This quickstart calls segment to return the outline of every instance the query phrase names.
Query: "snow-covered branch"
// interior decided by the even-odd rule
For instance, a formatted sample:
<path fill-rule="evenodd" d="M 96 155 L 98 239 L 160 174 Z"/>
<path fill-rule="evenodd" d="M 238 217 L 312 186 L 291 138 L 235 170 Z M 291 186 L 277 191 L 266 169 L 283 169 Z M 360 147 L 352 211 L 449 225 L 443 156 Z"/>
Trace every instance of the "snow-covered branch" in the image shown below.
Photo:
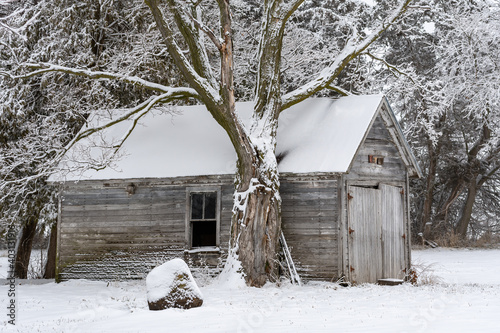
<path fill-rule="evenodd" d="M 344 96 L 346 96 L 353 95 L 350 92 L 338 86 L 328 85 L 326 88 L 336 92 Z"/>
<path fill-rule="evenodd" d="M 119 141 L 118 143 L 113 146 L 114 151 L 113 156 L 117 154 L 120 149 L 136 127 L 140 119 L 144 116 L 157 104 L 162 102 L 166 102 L 174 98 L 168 94 L 164 94 L 151 99 L 143 103 L 128 114 L 134 115 L 132 124 L 129 127 L 127 131 Z"/>
<path fill-rule="evenodd" d="M 402 75 L 409 79 L 413 84 L 416 84 L 415 80 L 412 77 L 406 73 L 402 71 L 396 66 L 393 65 L 389 63 L 384 59 L 376 56 L 369 52 L 367 52 L 363 54 L 365 54 L 374 60 L 375 60 L 381 63 L 395 76 Z"/>
<path fill-rule="evenodd" d="M 25 40 L 26 40 L 26 37 L 22 34 L 26 28 L 30 25 L 36 20 L 40 13 L 38 12 L 30 18 L 21 26 L 16 28 L 2 22 L 4 19 L 6 22 L 9 17 L 18 15 L 24 11 L 23 9 L 16 11 L 10 15 L 6 16 L 7 17 L 0 18 L 0 27 L 1 27 L 17 35 Z"/>
<path fill-rule="evenodd" d="M 189 12 L 188 15 L 196 27 L 207 35 L 207 36 L 214 44 L 217 48 L 217 49 L 221 50 L 223 41 L 222 41 L 218 38 L 217 37 L 212 29 L 211 29 L 200 20 L 194 17 Z"/>
<path fill-rule="evenodd" d="M 263 22 L 261 28 L 261 34 L 259 48 L 259 67 L 257 79 L 255 108 L 259 114 L 264 106 L 268 104 L 269 100 L 278 99 L 279 89 L 277 89 L 280 85 L 281 54 L 285 28 L 287 21 L 293 13 L 303 2 L 303 0 L 294 0 L 287 3 L 285 0 L 279 1 L 266 1 L 264 11 Z"/>
<path fill-rule="evenodd" d="M 190 55 L 194 68 L 199 75 L 207 79 L 214 88 L 217 84 L 209 62 L 207 53 L 202 34 L 200 34 L 200 30 L 209 36 L 212 41 L 217 41 L 217 39 L 211 30 L 203 24 L 201 16 L 201 10 L 199 7 L 199 3 L 192 3 L 187 5 L 185 1 L 173 0 L 168 0 L 168 8 L 171 13 L 173 13 L 175 22 L 184 39 L 189 47 Z"/>
<path fill-rule="evenodd" d="M 355 43 L 356 36 L 350 40 L 341 52 L 328 67 L 324 68 L 316 78 L 282 97 L 282 111 L 324 89 L 335 80 L 349 63 L 363 52 L 373 43 L 392 25 L 405 13 L 412 0 L 404 0 L 391 15 L 382 22 L 374 31 L 374 32 L 359 42 Z"/>
<path fill-rule="evenodd" d="M 194 89 L 188 88 L 175 88 L 166 86 L 145 80 L 135 76 L 131 76 L 100 71 L 93 71 L 84 69 L 80 69 L 44 63 L 34 64 L 28 63 L 23 65 L 29 68 L 36 69 L 36 70 L 26 74 L 17 76 L 10 76 L 14 79 L 20 79 L 27 78 L 51 72 L 59 72 L 73 75 L 86 77 L 91 79 L 102 80 L 115 80 L 139 86 L 146 89 L 163 93 L 173 94 L 180 96 L 200 98 Z"/>
<path fill-rule="evenodd" d="M 48 177 L 55 170 L 66 153 L 80 141 L 119 123 L 128 120 L 132 120 L 132 123 L 124 136 L 116 144 L 111 147 L 114 151 L 111 155 L 112 158 L 130 135 L 140 119 L 156 105 L 159 103 L 166 103 L 180 97 L 184 97 L 184 90 L 179 95 L 177 88 L 171 88 L 171 91 L 160 95 L 151 97 L 147 100 L 135 107 L 127 110 L 124 114 L 103 124 L 82 131 L 73 138 L 64 148 L 44 149 L 40 149 L 34 144 L 27 144 L 25 141 L 23 147 L 17 150 L 12 150 L 11 155 L 2 154 L 2 174 L 10 175 L 18 168 L 25 164 L 27 159 L 40 162 L 36 172 L 24 177 L 19 177 L 10 179 L 6 178 L 0 180 L 0 192 L 5 197 L 12 194 L 18 188 L 23 186 L 23 184 Z M 34 157 L 31 155 L 23 159 L 23 153 L 24 146 L 31 146 L 30 154 L 38 150 L 44 153 Z M 103 167 L 98 165 L 85 166 L 85 167 L 98 169 Z M 37 141 L 36 145 L 41 145 Z M 12 161 L 7 164 L 7 160 Z"/>
<path fill-rule="evenodd" d="M 174 38 L 174 33 L 165 19 L 164 15 L 158 5 L 158 0 L 144 0 L 150 9 L 159 30 L 167 47 L 168 51 L 178 68 L 182 73 L 187 82 L 191 85 L 206 102 L 210 101 L 215 104 L 220 101 L 220 98 L 217 87 L 212 86 L 211 78 L 202 77 L 193 67 Z M 178 20 L 181 20 L 182 25 L 187 24 L 183 18 L 179 16 Z"/>

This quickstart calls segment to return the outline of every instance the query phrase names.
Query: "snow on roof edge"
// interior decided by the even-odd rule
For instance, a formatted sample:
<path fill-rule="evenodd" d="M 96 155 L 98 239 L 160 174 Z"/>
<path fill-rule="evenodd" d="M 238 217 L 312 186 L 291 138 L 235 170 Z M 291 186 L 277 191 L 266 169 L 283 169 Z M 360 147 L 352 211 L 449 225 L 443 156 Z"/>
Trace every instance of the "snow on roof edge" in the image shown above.
<path fill-rule="evenodd" d="M 176 108 L 184 113 L 180 116 L 161 118 L 154 115 L 144 119 L 145 126 L 136 129 L 129 139 L 127 150 L 134 156 L 127 156 L 116 163 L 125 170 L 121 173 L 107 168 L 101 172 L 89 171 L 82 177 L 72 176 L 51 176 L 48 181 L 55 182 L 93 180 L 168 178 L 209 175 L 219 176 L 234 174 L 236 157 L 227 135 L 215 121 L 202 105 Z M 384 95 L 362 95 L 345 97 L 335 100 L 327 98 L 310 98 L 284 111 L 279 120 L 277 154 L 287 151 L 288 155 L 280 164 L 280 173 L 344 173 L 348 170 L 384 99 Z M 248 113 L 254 108 L 252 102 L 237 102 L 238 108 Z M 143 162 L 146 167 L 156 167 L 156 170 L 148 171 L 142 166 L 131 170 L 125 169 L 138 161 Z M 189 136 L 204 134 L 211 140 L 215 138 L 214 144 L 206 144 L 204 136 L 201 141 Z M 153 140 L 147 138 L 153 132 L 167 137 Z M 141 140 L 150 140 L 156 148 L 141 144 Z M 166 146 L 179 146 L 184 149 L 172 150 L 162 149 Z M 155 160 L 152 155 L 162 155 L 164 159 Z M 192 158 L 200 153 L 202 157 L 198 160 Z M 203 164 L 200 168 L 193 167 L 193 164 Z M 186 165 L 191 168 L 186 172 Z"/>

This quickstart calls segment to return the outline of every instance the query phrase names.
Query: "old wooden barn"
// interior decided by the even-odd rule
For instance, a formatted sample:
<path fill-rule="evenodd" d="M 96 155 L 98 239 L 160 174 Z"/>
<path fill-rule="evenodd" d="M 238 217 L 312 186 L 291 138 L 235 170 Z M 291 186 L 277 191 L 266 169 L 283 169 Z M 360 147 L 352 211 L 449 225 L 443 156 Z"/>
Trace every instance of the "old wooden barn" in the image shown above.
<path fill-rule="evenodd" d="M 74 160 L 97 159 L 105 153 L 88 140 L 68 152 L 66 162 L 61 165 L 61 173 L 52 177 L 52 182 L 61 183 L 56 272 L 58 280 L 81 278 L 113 280 L 144 277 L 151 268 L 173 257 L 184 258 L 193 269 L 216 272 L 222 268 L 228 249 L 236 155 L 226 135 L 201 105 L 158 111 L 144 117 L 121 149 L 122 156 L 112 167 L 101 170 L 74 170 Z M 382 278 L 403 278 L 410 265 L 410 242 L 408 181 L 410 177 L 419 177 L 419 169 L 386 98 L 378 96 L 349 96 L 337 100 L 323 99 L 309 99 L 285 111 L 280 117 L 277 151 L 281 178 L 282 214 L 282 227 L 298 272 L 303 279 L 335 281 L 341 278 L 355 283 L 374 282 Z M 108 130 L 96 140 L 121 138 L 130 124 L 122 124 Z M 239 103 L 237 108 L 243 120 L 251 113 L 252 103 Z"/>

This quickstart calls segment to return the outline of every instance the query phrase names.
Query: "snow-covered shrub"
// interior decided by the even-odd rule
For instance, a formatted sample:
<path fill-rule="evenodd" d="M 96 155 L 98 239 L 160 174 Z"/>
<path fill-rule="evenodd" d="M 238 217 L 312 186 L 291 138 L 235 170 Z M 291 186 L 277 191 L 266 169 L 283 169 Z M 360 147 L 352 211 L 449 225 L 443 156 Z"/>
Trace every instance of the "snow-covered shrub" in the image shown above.
<path fill-rule="evenodd" d="M 442 278 L 434 274 L 434 269 L 435 263 L 431 263 L 429 264 L 416 261 L 418 262 L 413 262 L 409 273 L 407 277 L 409 281 L 413 284 L 417 286 L 428 285 L 434 285 L 442 282 Z"/>

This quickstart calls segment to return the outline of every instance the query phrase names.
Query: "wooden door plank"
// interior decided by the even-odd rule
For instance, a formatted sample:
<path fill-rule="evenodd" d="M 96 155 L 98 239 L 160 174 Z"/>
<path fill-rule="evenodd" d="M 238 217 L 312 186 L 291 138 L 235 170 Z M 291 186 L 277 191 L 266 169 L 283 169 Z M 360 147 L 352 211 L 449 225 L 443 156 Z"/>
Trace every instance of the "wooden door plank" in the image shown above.
<path fill-rule="evenodd" d="M 403 236 L 405 232 L 404 206 L 403 202 L 404 196 L 402 193 L 402 188 L 381 184 L 380 188 L 382 192 L 382 246 L 383 268 L 383 278 L 393 278 L 400 279 L 404 278 L 405 259 L 405 249 L 404 244 L 405 240 Z"/>
<path fill-rule="evenodd" d="M 349 247 L 349 256 L 351 276 L 351 281 L 355 283 L 375 283 L 382 276 L 381 245 L 380 241 L 381 225 L 381 192 L 377 189 L 349 186 L 348 219 Z"/>

